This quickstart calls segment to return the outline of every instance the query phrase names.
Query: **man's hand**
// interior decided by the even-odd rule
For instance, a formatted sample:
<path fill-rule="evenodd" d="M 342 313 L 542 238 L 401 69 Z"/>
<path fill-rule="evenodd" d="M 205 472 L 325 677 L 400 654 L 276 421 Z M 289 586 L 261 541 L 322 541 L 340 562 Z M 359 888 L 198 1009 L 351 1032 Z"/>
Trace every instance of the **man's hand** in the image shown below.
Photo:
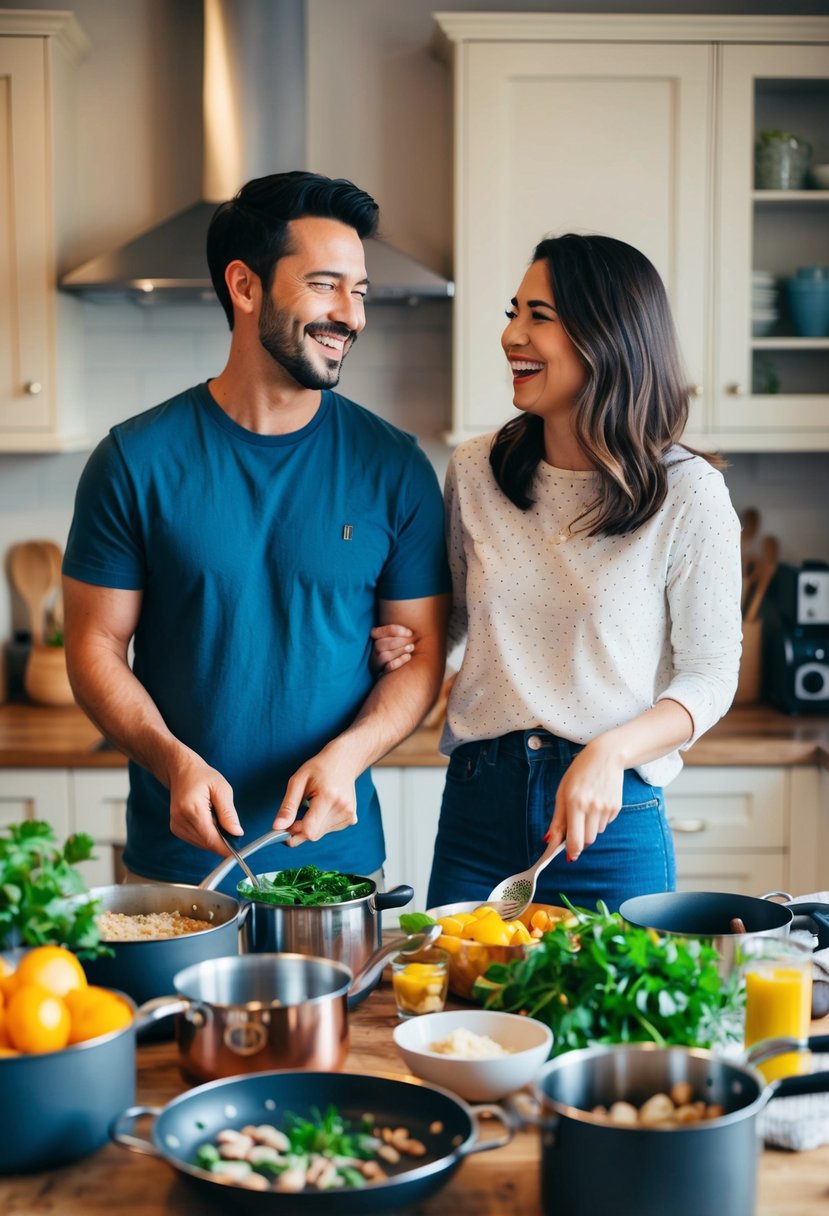
<path fill-rule="evenodd" d="M 215 811 L 224 829 L 231 835 L 243 835 L 234 804 L 233 790 L 224 777 L 192 752 L 186 759 L 170 769 L 170 829 L 174 835 L 191 844 L 227 857 L 231 853 L 212 823 L 211 809 Z"/>
<path fill-rule="evenodd" d="M 329 832 L 338 831 L 357 823 L 357 806 L 355 784 L 357 774 L 340 757 L 335 741 L 300 767 L 288 782 L 285 795 L 273 824 L 274 830 L 288 830 L 292 836 L 287 845 L 294 847 L 307 841 L 316 841 Z M 305 799 L 309 806 L 302 819 L 296 818 Z"/>

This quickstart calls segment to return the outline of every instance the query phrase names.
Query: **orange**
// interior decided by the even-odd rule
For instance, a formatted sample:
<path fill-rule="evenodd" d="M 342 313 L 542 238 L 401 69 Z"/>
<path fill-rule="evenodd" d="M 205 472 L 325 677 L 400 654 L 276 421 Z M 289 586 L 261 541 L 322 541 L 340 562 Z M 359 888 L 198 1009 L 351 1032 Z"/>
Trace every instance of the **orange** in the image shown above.
<path fill-rule="evenodd" d="M 38 984 L 19 984 L 8 1005 L 5 1024 L 12 1047 L 25 1053 L 41 1053 L 62 1050 L 68 1044 L 70 1028 L 69 1010 L 63 1000 Z"/>
<path fill-rule="evenodd" d="M 0 1008 L 0 1048 L 8 1048 L 11 1046 L 6 1027 L 6 1011 L 2 1008 Z"/>
<path fill-rule="evenodd" d="M 17 968 L 16 977 L 17 987 L 27 984 L 37 984 L 57 996 L 65 997 L 67 993 L 87 986 L 87 980 L 81 964 L 72 952 L 61 946 L 46 945 L 31 949 L 23 957 Z"/>
<path fill-rule="evenodd" d="M 17 985 L 17 981 L 16 972 L 6 960 L 0 957 L 0 992 L 6 1004 Z"/>
<path fill-rule="evenodd" d="M 0 955 L 0 980 L 14 973 L 14 967 L 4 956 Z"/>
<path fill-rule="evenodd" d="M 70 1016 L 69 1044 L 74 1044 L 104 1035 L 129 1025 L 133 1016 L 130 1007 L 118 996 L 110 990 L 94 986 L 89 986 L 84 989 L 67 993 L 66 1003 Z"/>
<path fill-rule="evenodd" d="M 21 1053 L 10 1047 L 4 1047 L 0 1046 L 0 1058 L 9 1057 L 15 1057 L 20 1055 Z"/>

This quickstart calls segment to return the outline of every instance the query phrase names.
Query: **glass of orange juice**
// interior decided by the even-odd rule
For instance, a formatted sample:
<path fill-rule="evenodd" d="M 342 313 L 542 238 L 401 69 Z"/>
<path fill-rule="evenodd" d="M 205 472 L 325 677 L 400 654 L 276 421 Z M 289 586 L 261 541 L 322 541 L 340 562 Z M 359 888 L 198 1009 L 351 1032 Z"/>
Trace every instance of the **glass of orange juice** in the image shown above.
<path fill-rule="evenodd" d="M 739 946 L 737 956 L 745 983 L 745 1043 L 746 1049 L 762 1040 L 784 1036 L 805 1039 L 809 1036 L 812 995 L 812 952 L 806 945 L 784 937 L 753 935 Z M 767 1081 L 811 1071 L 810 1053 L 804 1051 L 781 1054 L 756 1066 Z"/>

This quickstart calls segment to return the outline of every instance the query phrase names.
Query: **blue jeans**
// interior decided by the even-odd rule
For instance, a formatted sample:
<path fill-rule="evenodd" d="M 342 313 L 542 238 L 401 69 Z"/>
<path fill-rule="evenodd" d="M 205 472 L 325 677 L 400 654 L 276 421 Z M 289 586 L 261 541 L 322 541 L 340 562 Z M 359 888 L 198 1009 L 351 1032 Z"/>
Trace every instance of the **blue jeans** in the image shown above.
<path fill-rule="evenodd" d="M 495 739 L 462 744 L 451 755 L 445 784 L 427 902 L 429 908 L 467 900 L 484 900 L 500 880 L 531 865 L 544 850 L 558 786 L 571 760 L 583 748 L 540 729 L 513 732 Z M 644 782 L 634 769 L 624 771 L 623 804 L 619 814 L 575 862 L 568 863 L 563 852 L 539 875 L 536 901 L 559 905 L 563 893 L 578 907 L 594 908 L 600 898 L 614 911 L 627 897 L 675 889 L 675 863 L 672 837 L 665 815 L 662 791 Z"/>

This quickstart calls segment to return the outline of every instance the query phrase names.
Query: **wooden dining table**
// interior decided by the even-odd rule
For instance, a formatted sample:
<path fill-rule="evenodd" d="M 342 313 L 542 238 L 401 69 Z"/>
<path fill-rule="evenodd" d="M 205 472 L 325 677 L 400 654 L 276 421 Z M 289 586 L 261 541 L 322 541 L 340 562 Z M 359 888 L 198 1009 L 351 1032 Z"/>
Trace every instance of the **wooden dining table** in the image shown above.
<path fill-rule="evenodd" d="M 205 1210 L 193 1190 L 164 1160 L 135 1154 L 110 1143 L 92 1155 L 68 1167 L 29 1175 L 0 1178 L 0 1212 L 5 1216 L 114 1216 L 193 1216 Z M 414 1216 L 542 1216 L 540 1189 L 540 1142 L 536 1129 L 519 1130 L 508 1146 L 468 1157 L 444 1187 L 428 1199 L 404 1210 Z M 806 1153 L 764 1149 L 760 1159 L 757 1216 L 829 1216 L 829 1143 Z M 349 1015 L 350 1048 L 345 1071 L 361 1074 L 380 1073 L 400 1078 L 409 1076 L 391 1037 L 397 1018 L 389 976 Z M 137 1102 L 159 1108 L 190 1087 L 179 1071 L 176 1044 L 171 1041 L 140 1043 L 137 1053 Z M 500 1135 L 503 1129 L 495 1120 L 483 1126 L 483 1135 Z M 828 1016 L 813 1024 L 814 1033 L 829 1033 Z M 274 1195 L 273 1216 L 289 1210 Z M 228 1202 L 224 1209 L 232 1216 L 233 1206 Z M 13 1116 L 5 1109 L 0 1121 Z"/>

